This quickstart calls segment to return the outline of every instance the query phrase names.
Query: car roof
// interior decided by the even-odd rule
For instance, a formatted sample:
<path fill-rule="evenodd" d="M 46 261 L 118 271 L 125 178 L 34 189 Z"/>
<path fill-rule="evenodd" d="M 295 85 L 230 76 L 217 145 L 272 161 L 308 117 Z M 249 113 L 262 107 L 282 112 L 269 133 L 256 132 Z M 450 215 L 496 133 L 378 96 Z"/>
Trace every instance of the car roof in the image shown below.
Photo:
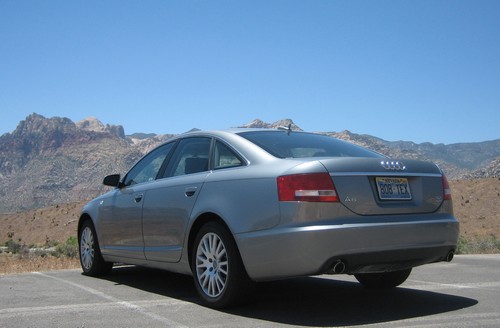
<path fill-rule="evenodd" d="M 202 135 L 210 134 L 214 135 L 223 134 L 239 134 L 245 132 L 286 132 L 285 128 L 282 129 L 278 128 L 230 128 L 226 129 L 204 130 L 193 129 L 193 130 L 177 135 L 173 138 L 183 137 L 193 135 Z M 310 132 L 292 130 L 292 133 L 312 133 Z"/>

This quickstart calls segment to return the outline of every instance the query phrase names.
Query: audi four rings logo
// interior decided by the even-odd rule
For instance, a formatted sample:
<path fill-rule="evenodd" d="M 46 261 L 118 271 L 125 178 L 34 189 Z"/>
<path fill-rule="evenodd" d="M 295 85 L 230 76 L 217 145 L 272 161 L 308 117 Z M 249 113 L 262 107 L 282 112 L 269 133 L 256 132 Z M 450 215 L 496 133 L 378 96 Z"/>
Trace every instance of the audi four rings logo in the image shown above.
<path fill-rule="evenodd" d="M 401 162 L 395 161 L 381 161 L 381 166 L 387 170 L 392 170 L 401 171 L 406 169 L 405 165 Z"/>

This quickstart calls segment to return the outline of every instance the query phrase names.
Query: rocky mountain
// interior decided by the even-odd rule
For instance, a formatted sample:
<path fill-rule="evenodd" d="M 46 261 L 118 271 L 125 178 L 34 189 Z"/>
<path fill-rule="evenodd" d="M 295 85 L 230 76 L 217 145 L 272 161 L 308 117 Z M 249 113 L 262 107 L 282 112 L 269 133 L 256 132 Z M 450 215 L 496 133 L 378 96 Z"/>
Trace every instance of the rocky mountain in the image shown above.
<path fill-rule="evenodd" d="M 124 172 L 147 151 L 170 136 L 156 136 L 143 140 L 125 137 L 123 126 L 104 125 L 93 117 L 76 123 L 66 118 L 46 118 L 37 114 L 32 114 L 22 121 L 14 131 L 0 136 L 0 212 L 10 212 L 42 207 L 48 205 L 78 201 L 92 198 L 106 190 L 102 183 L 103 176 L 115 172 Z"/>
<path fill-rule="evenodd" d="M 0 135 L 0 213 L 26 210 L 56 204 L 87 200 L 107 190 L 101 183 L 103 176 L 113 173 L 123 173 L 145 153 L 172 136 L 172 134 L 159 135 L 143 134 L 126 135 L 123 127 L 118 125 L 104 125 L 97 119 L 91 117 L 76 123 L 66 118 L 46 118 L 37 114 L 32 114 L 22 121 L 13 132 Z M 405 141 L 390 142 L 371 136 L 352 133 L 346 130 L 341 132 L 322 132 L 328 135 L 362 145 L 392 157 L 421 159 L 434 161 L 445 171 L 450 179 L 489 177 L 500 177 L 500 139 L 478 143 L 468 143 L 447 145 L 426 143 L 421 144 Z M 302 130 L 290 119 L 281 120 L 270 124 L 257 119 L 241 127 L 266 128 L 290 128 L 294 130 Z"/>

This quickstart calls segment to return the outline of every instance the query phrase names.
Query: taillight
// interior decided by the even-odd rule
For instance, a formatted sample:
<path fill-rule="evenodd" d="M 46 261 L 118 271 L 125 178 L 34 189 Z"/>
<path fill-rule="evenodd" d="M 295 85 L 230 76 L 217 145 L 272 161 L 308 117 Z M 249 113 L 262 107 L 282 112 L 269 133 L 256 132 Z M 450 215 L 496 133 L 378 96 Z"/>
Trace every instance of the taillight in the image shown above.
<path fill-rule="evenodd" d="M 277 178 L 278 195 L 280 201 L 295 201 L 318 202 L 338 202 L 339 200 L 337 193 L 332 180 L 329 174 L 325 172 L 326 173 L 320 173 L 300 174 L 281 176 Z"/>
<path fill-rule="evenodd" d="M 443 192 L 443 196 L 444 200 L 450 200 L 452 199 L 451 194 L 451 190 L 449 184 L 445 175 L 443 174 L 442 178 Z"/>

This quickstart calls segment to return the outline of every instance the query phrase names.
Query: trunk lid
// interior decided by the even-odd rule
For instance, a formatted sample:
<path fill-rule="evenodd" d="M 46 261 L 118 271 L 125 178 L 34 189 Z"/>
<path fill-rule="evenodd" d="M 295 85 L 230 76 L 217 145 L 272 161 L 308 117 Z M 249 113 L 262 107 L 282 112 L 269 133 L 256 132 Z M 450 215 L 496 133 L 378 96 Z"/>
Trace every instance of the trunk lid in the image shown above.
<path fill-rule="evenodd" d="M 363 215 L 407 214 L 428 213 L 436 211 L 443 202 L 443 193 L 442 174 L 440 170 L 435 164 L 427 162 L 414 160 L 405 160 L 378 158 L 332 158 L 320 160 L 332 177 L 341 203 L 356 214 Z"/>

